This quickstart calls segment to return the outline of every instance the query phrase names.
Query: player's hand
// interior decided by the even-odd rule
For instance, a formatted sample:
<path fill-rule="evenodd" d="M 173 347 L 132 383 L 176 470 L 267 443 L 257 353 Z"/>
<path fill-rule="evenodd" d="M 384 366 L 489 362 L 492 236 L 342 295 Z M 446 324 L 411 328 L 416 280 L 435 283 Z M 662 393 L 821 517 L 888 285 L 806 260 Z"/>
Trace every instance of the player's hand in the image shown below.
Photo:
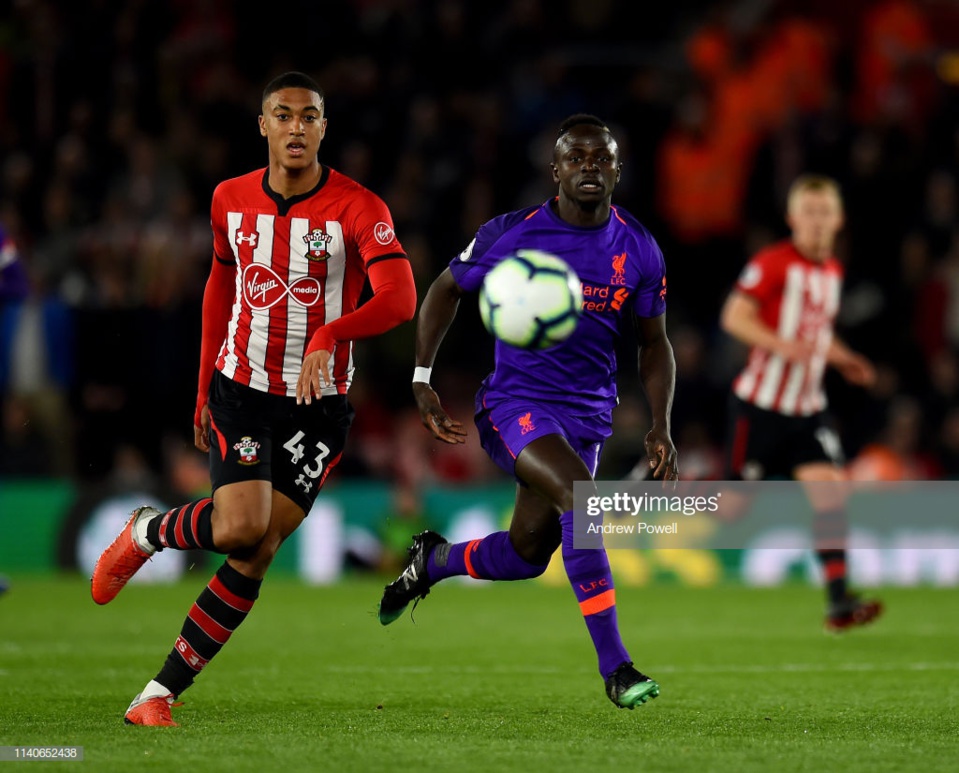
<path fill-rule="evenodd" d="M 841 363 L 837 365 L 837 368 L 845 380 L 851 384 L 864 387 L 870 387 L 876 382 L 876 370 L 872 363 L 865 357 L 858 354 L 854 353 Z"/>
<path fill-rule="evenodd" d="M 646 436 L 645 445 L 648 462 L 651 472 L 652 478 L 665 481 L 675 481 L 679 480 L 678 457 L 677 451 L 668 433 L 655 425 Z"/>
<path fill-rule="evenodd" d="M 311 404 L 313 396 L 319 396 L 323 387 L 333 383 L 329 366 L 332 355 L 331 351 L 320 349 L 307 355 L 304 359 L 298 381 L 296 394 L 297 404 Z"/>
<path fill-rule="evenodd" d="M 413 392 L 420 412 L 422 423 L 433 434 L 434 438 L 450 444 L 465 444 L 466 432 L 461 422 L 452 420 L 442 407 L 437 394 L 428 384 L 421 382 L 413 382 Z"/>
<path fill-rule="evenodd" d="M 776 353 L 788 360 L 799 362 L 809 362 L 815 353 L 816 349 L 815 345 L 811 342 L 803 340 L 790 340 L 782 339 Z"/>
<path fill-rule="evenodd" d="M 205 453 L 209 452 L 210 448 L 209 440 L 210 424 L 210 413 L 207 405 L 204 405 L 200 412 L 200 425 L 194 425 L 194 443 L 196 448 Z"/>

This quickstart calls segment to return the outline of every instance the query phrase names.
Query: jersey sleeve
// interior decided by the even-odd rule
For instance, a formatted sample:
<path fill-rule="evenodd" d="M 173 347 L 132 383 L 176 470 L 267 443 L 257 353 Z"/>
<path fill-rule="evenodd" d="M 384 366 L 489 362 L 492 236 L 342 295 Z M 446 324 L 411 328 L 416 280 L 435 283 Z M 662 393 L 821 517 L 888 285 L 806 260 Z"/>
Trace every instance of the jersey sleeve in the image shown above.
<path fill-rule="evenodd" d="M 466 292 L 473 293 L 479 290 L 487 273 L 513 248 L 517 232 L 515 227 L 529 219 L 530 213 L 539 208 L 532 207 L 525 210 L 520 210 L 496 217 L 480 226 L 473 239 L 462 252 L 450 261 L 449 268 L 454 280 Z"/>
<path fill-rule="evenodd" d="M 487 273 L 491 267 L 488 261 L 484 260 L 489 243 L 483 240 L 483 231 L 482 227 L 474 238 L 461 253 L 450 262 L 449 267 L 452 275 L 457 284 L 464 290 L 468 292 L 475 292 L 479 290 Z"/>
<path fill-rule="evenodd" d="M 211 227 L 213 235 L 214 249 L 214 259 L 225 264 L 235 264 L 236 260 L 234 251 L 228 240 L 225 213 L 225 208 L 223 202 L 223 183 L 214 190 L 211 203 Z"/>
<path fill-rule="evenodd" d="M 740 273 L 735 284 L 735 290 L 751 297 L 762 303 L 774 297 L 781 289 L 783 281 L 783 263 L 774 259 L 774 253 L 763 252 L 748 261 Z"/>
<path fill-rule="evenodd" d="M 354 211 L 355 242 L 364 266 L 368 268 L 372 262 L 389 258 L 406 258 L 406 253 L 395 233 L 391 214 L 385 202 L 373 192 L 364 190 L 364 195 L 358 199 Z"/>
<path fill-rule="evenodd" d="M 665 261 L 660 248 L 656 241 L 650 236 L 646 236 L 646 248 L 642 253 L 643 258 L 640 268 L 640 278 L 633 302 L 633 309 L 637 316 L 644 318 L 653 318 L 665 313 L 667 285 Z"/>

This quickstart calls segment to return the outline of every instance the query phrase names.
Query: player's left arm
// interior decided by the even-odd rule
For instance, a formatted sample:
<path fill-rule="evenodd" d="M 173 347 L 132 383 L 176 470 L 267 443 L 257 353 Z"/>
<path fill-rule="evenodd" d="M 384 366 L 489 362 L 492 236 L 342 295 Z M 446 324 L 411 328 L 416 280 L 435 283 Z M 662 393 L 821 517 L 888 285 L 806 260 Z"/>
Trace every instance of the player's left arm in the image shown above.
<path fill-rule="evenodd" d="M 649 318 L 641 317 L 633 313 L 633 321 L 640 347 L 639 358 L 639 374 L 650 408 L 652 419 L 652 426 L 645 439 L 648 460 L 654 479 L 677 480 L 679 475 L 678 455 L 670 434 L 670 422 L 675 383 L 675 363 L 673 350 L 665 330 L 665 313 Z"/>
<path fill-rule="evenodd" d="M 416 289 L 410 264 L 405 255 L 370 262 L 368 274 L 373 296 L 357 309 L 319 328 L 308 343 L 297 386 L 297 402 L 310 403 L 312 394 L 319 394 L 323 385 L 332 384 L 332 377 L 329 365 L 336 342 L 349 341 L 376 336 L 412 319 L 416 309 Z"/>
<path fill-rule="evenodd" d="M 827 363 L 836 368 L 846 381 L 857 386 L 869 387 L 876 381 L 876 373 L 874 365 L 867 357 L 853 350 L 841 340 L 834 336 L 827 352 Z"/>

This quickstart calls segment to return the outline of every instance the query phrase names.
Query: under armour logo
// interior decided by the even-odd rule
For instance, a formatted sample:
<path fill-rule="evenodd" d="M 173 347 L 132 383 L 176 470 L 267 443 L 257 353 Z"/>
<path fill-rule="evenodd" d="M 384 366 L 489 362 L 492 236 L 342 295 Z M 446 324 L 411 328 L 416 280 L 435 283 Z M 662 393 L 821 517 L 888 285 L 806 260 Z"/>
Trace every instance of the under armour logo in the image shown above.
<path fill-rule="evenodd" d="M 243 245 L 241 244 L 247 243 L 252 248 L 256 248 L 258 239 L 258 233 L 255 231 L 248 234 L 242 231 L 238 231 L 235 236 L 235 241 L 238 247 Z"/>
<path fill-rule="evenodd" d="M 243 274 L 243 292 L 251 307 L 258 310 L 268 309 L 280 302 L 286 294 L 299 306 L 307 308 L 316 304 L 321 297 L 319 280 L 313 277 L 301 277 L 288 286 L 272 268 L 263 264 L 252 263 L 245 268 Z"/>
<path fill-rule="evenodd" d="M 309 493 L 311 489 L 313 484 L 311 480 L 307 480 L 306 476 L 302 472 L 295 482 L 297 486 L 302 486 L 305 492 Z"/>

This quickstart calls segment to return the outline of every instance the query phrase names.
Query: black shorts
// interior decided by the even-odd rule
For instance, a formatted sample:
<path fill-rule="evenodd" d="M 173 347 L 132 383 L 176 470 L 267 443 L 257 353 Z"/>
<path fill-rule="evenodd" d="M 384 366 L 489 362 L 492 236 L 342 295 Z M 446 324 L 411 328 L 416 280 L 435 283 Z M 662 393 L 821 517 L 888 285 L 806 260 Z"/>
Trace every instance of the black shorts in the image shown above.
<path fill-rule="evenodd" d="M 293 500 L 308 514 L 328 474 L 340 459 L 355 412 L 345 395 L 327 396 L 308 404 L 297 405 L 296 398 L 266 393 L 238 383 L 215 370 L 210 389 L 209 406 L 211 419 L 210 442 L 210 472 L 213 491 L 226 484 L 254 480 L 270 480 L 273 488 Z"/>
<path fill-rule="evenodd" d="M 806 463 L 823 462 L 839 465 L 844 464 L 844 456 L 838 435 L 831 425 L 827 413 L 821 412 L 808 416 L 789 416 L 759 408 L 732 395 L 729 406 L 729 425 L 725 455 L 725 480 L 760 480 L 772 478 L 792 478 L 796 467 Z"/>

